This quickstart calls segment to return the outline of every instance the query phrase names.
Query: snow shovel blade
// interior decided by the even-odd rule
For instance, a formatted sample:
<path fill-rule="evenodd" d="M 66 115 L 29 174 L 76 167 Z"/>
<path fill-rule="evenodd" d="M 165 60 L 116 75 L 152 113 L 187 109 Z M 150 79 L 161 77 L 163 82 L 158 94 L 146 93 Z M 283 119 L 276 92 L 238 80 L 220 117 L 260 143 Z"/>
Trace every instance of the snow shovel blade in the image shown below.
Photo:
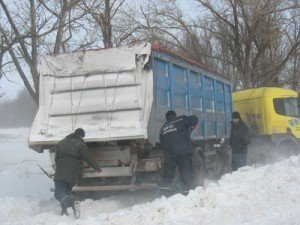
<path fill-rule="evenodd" d="M 51 179 L 53 179 L 53 176 L 55 176 L 50 174 L 38 164 L 37 165 L 42 171 L 45 175 Z"/>

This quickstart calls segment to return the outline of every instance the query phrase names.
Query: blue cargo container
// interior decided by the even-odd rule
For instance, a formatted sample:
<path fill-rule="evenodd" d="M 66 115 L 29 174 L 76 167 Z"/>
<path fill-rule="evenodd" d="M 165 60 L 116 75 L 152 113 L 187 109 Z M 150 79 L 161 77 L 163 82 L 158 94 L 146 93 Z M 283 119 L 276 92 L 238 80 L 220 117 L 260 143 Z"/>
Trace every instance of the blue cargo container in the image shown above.
<path fill-rule="evenodd" d="M 165 121 L 165 113 L 169 110 L 174 110 L 179 115 L 196 115 L 199 119 L 199 124 L 198 129 L 193 131 L 191 135 L 194 145 L 194 155 L 193 159 L 196 172 L 200 180 L 204 181 L 203 179 L 206 175 L 210 178 L 218 178 L 231 169 L 231 151 L 228 145 L 228 140 L 230 132 L 230 126 L 232 107 L 232 89 L 229 80 L 222 76 L 194 62 L 166 50 L 158 48 L 152 48 L 152 52 L 151 69 L 153 70 L 154 84 L 152 113 L 150 118 L 149 141 L 159 143 L 159 132 Z"/>
<path fill-rule="evenodd" d="M 230 128 L 231 113 L 232 109 L 231 86 L 228 80 L 221 76 L 192 62 L 179 57 L 179 56 L 163 51 L 156 50 L 152 52 L 152 65 L 154 77 L 154 112 L 152 120 L 155 128 L 150 136 L 155 138 L 156 143 L 158 140 L 159 131 L 165 121 L 165 114 L 169 109 L 173 110 L 179 115 L 196 115 L 199 119 L 199 128 L 192 133 L 192 139 L 196 141 L 227 138 L 229 134 Z"/>

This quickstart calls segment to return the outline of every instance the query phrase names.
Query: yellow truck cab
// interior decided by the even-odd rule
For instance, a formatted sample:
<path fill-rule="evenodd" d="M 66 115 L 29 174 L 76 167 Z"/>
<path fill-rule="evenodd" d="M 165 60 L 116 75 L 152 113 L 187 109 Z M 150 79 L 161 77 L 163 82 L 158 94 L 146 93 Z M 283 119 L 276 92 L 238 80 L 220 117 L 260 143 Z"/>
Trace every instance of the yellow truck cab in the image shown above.
<path fill-rule="evenodd" d="M 294 153 L 300 152 L 300 105 L 299 96 L 297 92 L 283 88 L 267 87 L 257 88 L 240 91 L 233 93 L 234 110 L 239 111 L 243 119 L 247 124 L 254 135 L 256 137 L 260 139 L 260 144 L 268 145 L 280 149 L 288 149 Z"/>

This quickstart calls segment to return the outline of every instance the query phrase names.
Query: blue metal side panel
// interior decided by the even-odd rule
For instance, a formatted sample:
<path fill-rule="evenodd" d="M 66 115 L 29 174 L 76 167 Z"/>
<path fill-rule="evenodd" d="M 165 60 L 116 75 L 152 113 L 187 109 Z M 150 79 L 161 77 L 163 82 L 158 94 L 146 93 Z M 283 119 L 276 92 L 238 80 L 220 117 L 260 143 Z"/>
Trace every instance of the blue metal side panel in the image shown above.
<path fill-rule="evenodd" d="M 217 136 L 226 136 L 226 126 L 225 107 L 225 92 L 224 83 L 219 81 L 215 80 L 215 97 L 216 115 L 216 122 Z"/>
<path fill-rule="evenodd" d="M 225 128 L 227 136 L 231 135 L 230 134 L 230 123 L 231 119 L 232 105 L 232 90 L 230 85 L 226 84 L 224 84 L 225 88 L 225 93 L 224 97 L 225 105 L 225 124 L 226 128 Z"/>
<path fill-rule="evenodd" d="M 165 121 L 165 113 L 172 108 L 178 115 L 196 115 L 199 119 L 199 128 L 192 133 L 193 139 L 208 139 L 225 137 L 229 135 L 232 106 L 231 91 L 231 87 L 229 84 L 210 75 L 203 70 L 200 70 L 188 64 L 182 62 L 162 53 L 155 52 L 152 57 L 152 65 L 154 76 L 154 117 L 153 121 L 155 129 L 153 130 L 156 141 L 158 141 L 160 130 Z"/>
<path fill-rule="evenodd" d="M 169 63 L 170 62 L 165 62 L 167 67 L 166 76 L 167 76 L 169 80 L 168 91 L 168 100 L 169 98 L 168 104 L 169 108 L 167 109 L 172 109 L 173 111 L 173 95 L 174 97 L 173 90 L 174 92 L 173 85 L 173 78 L 172 74 L 174 73 L 173 70 L 173 64 Z"/>
<path fill-rule="evenodd" d="M 187 80 L 186 69 L 182 67 L 169 63 L 169 68 L 171 68 L 171 70 L 169 70 L 169 76 L 171 79 L 171 109 L 175 111 L 178 115 L 189 115 L 188 104 L 188 95 Z"/>
<path fill-rule="evenodd" d="M 160 129 L 164 123 L 165 121 L 165 112 L 169 110 L 171 107 L 171 83 L 169 75 L 169 69 L 170 71 L 169 63 L 158 58 L 154 58 L 154 84 L 155 89 L 154 92 L 154 103 L 155 111 L 154 115 L 155 117 L 155 121 L 154 119 L 155 125 L 152 127 L 155 127 L 155 134 L 154 136 L 156 140 L 159 140 L 159 133 Z"/>
<path fill-rule="evenodd" d="M 219 135 L 218 122 L 219 122 L 218 119 L 217 112 L 218 114 L 217 110 L 218 104 L 217 100 L 218 102 L 217 89 L 217 81 L 215 78 L 213 81 L 214 97 L 214 104 L 215 114 L 214 129 L 215 136 L 218 136 Z"/>
<path fill-rule="evenodd" d="M 203 95 L 202 82 L 201 75 L 193 71 L 189 71 L 188 81 L 189 93 L 189 105 L 190 115 L 195 115 L 198 117 L 199 121 L 199 125 L 198 129 L 193 132 L 193 138 L 202 139 L 204 138 L 205 134 L 205 117 L 203 105 Z"/>
<path fill-rule="evenodd" d="M 204 137 L 209 138 L 216 137 L 215 120 L 216 122 L 215 108 L 214 99 L 215 101 L 214 86 L 214 79 L 206 76 L 204 76 L 204 84 L 203 86 L 205 94 L 204 98 L 205 112 L 206 132 L 206 136 Z"/>
<path fill-rule="evenodd" d="M 201 79 L 202 89 L 201 87 L 202 99 L 203 115 L 203 122 L 201 122 L 201 125 L 203 125 L 202 129 L 203 133 L 203 137 L 206 138 L 207 136 L 207 131 L 206 114 L 206 106 L 205 101 L 207 93 L 206 92 L 204 86 L 205 82 L 205 78 L 204 75 L 201 75 Z"/>

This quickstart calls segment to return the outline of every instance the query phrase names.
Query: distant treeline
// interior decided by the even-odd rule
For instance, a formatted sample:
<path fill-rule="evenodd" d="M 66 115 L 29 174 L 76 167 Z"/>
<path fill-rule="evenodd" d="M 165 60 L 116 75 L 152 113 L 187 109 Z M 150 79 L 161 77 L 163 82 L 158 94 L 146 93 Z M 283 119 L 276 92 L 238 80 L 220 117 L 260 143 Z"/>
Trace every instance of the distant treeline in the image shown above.
<path fill-rule="evenodd" d="M 37 111 L 38 107 L 34 101 L 29 95 L 27 91 L 23 88 L 18 94 L 16 98 L 10 101 L 5 101 L 4 103 L 2 99 L 0 99 L 0 128 L 9 128 L 24 127 L 28 127 L 31 125 Z"/>

